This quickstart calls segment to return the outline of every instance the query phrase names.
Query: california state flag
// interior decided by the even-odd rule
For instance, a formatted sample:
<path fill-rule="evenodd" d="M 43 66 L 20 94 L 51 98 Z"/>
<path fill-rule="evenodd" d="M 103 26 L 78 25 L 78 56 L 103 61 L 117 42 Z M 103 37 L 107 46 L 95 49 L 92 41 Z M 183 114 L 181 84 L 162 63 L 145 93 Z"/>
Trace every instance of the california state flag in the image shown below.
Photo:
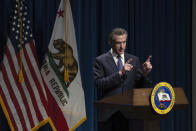
<path fill-rule="evenodd" d="M 46 90 L 48 97 L 49 101 L 48 108 L 49 115 L 53 123 L 54 128 L 59 131 L 73 130 L 86 120 L 85 102 L 83 89 L 82 87 L 80 71 L 78 59 L 76 40 L 75 36 L 75 32 L 72 15 L 71 8 L 68 0 L 61 0 L 56 17 L 55 24 L 53 30 L 52 36 L 48 47 L 48 51 L 45 56 L 45 60 L 41 70 L 43 77 L 48 88 Z"/>

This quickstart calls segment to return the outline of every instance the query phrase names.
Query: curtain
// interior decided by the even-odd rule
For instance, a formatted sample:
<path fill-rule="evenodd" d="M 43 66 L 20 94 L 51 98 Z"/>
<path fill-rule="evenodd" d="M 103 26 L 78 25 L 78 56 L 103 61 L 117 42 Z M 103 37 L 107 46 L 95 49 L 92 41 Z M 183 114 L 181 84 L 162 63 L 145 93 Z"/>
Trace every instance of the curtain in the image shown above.
<path fill-rule="evenodd" d="M 196 92 L 196 88 L 193 88 L 194 87 L 196 86 L 196 80 L 195 82 L 196 74 L 196 68 L 195 70 L 196 64 L 196 36 L 195 38 L 196 32 L 196 0 L 193 0 L 192 2 L 192 129 L 193 131 L 196 130 L 196 123 L 195 125 L 196 121 L 196 94 L 195 96 Z"/>

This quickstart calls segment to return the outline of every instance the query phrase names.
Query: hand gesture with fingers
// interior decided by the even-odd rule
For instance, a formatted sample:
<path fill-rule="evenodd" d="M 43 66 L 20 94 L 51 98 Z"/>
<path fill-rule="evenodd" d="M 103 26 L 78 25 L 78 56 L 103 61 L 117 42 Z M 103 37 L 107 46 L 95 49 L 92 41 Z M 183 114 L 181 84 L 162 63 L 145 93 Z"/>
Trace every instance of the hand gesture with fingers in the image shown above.
<path fill-rule="evenodd" d="M 144 63 L 143 65 L 143 69 L 144 75 L 148 75 L 151 70 L 152 70 L 152 66 L 150 61 L 151 61 L 152 56 L 150 55 Z"/>
<path fill-rule="evenodd" d="M 130 63 L 132 60 L 132 58 L 131 58 L 129 59 L 125 62 L 125 63 L 123 67 L 119 72 L 120 76 L 124 75 L 126 71 L 130 71 L 133 67 Z"/>

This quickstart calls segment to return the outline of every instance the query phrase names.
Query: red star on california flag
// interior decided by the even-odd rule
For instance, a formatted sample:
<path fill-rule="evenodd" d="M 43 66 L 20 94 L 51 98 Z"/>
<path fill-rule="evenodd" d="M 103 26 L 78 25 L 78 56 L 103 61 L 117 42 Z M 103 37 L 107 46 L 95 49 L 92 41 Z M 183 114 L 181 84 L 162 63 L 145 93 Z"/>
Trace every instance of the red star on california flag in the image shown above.
<path fill-rule="evenodd" d="M 58 12 L 58 17 L 64 17 L 63 14 L 64 10 L 60 9 Z"/>

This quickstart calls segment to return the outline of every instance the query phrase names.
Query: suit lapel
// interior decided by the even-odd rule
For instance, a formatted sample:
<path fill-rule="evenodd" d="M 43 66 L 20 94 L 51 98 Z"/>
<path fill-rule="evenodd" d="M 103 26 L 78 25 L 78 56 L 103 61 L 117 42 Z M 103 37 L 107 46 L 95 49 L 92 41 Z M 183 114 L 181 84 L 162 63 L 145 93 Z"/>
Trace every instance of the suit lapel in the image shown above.
<path fill-rule="evenodd" d="M 114 60 L 111 53 L 110 54 L 110 50 L 107 54 L 107 60 L 109 65 L 111 65 L 111 68 L 116 71 L 118 71 L 118 69 Z"/>
<path fill-rule="evenodd" d="M 131 58 L 127 53 L 126 53 L 125 54 L 125 62 L 129 61 L 127 60 Z"/>
<path fill-rule="evenodd" d="M 118 71 L 118 69 L 114 60 L 110 51 L 107 53 L 107 60 L 109 65 L 111 65 L 111 68 L 116 71 Z M 133 57 L 129 57 L 131 56 L 127 54 L 127 53 L 123 54 L 126 56 L 124 56 L 125 58 L 125 62 L 129 59 Z M 130 63 L 134 63 L 132 62 L 134 61 L 130 62 Z"/>

